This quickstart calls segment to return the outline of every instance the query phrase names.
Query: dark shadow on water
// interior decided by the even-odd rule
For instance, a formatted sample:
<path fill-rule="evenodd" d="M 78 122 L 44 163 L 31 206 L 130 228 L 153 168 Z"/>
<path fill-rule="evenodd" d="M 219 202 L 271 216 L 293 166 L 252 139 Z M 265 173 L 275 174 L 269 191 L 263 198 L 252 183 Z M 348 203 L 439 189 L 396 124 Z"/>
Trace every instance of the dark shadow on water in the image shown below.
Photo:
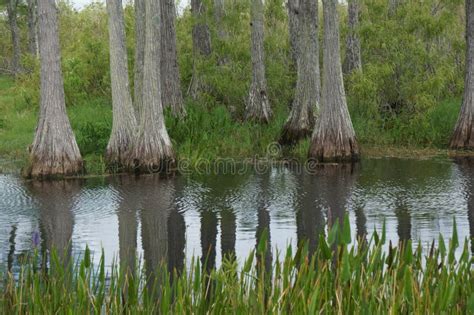
<path fill-rule="evenodd" d="M 455 158 L 454 160 L 458 167 L 460 175 L 462 176 L 464 183 L 464 192 L 467 204 L 467 214 L 469 223 L 470 235 L 471 251 L 474 256 L 474 158 L 470 157 Z"/>
<path fill-rule="evenodd" d="M 42 239 L 41 250 L 43 258 L 43 268 L 47 268 L 48 251 L 50 254 L 54 248 L 60 260 L 64 265 L 68 264 L 71 258 L 72 249 L 71 245 L 74 226 L 74 216 L 72 210 L 76 199 L 79 194 L 84 183 L 84 180 L 63 180 L 61 181 L 36 181 L 28 182 L 27 186 L 28 190 L 37 202 L 39 207 L 39 223 L 41 239 Z"/>

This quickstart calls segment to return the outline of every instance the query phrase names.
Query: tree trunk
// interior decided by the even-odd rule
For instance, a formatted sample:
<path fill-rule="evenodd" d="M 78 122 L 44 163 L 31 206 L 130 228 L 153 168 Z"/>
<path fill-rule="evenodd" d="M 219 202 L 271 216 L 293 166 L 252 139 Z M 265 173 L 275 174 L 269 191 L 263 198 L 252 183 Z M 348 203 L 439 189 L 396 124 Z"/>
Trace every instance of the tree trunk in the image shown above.
<path fill-rule="evenodd" d="M 134 0 L 135 16 L 135 41 L 136 45 L 135 50 L 134 73 L 134 100 L 133 102 L 135 110 L 135 115 L 137 120 L 141 119 L 140 118 L 140 110 L 143 106 L 143 84 L 144 66 L 145 44 L 145 0 Z"/>
<path fill-rule="evenodd" d="M 248 100 L 246 106 L 246 119 L 264 123 L 268 123 L 272 114 L 268 98 L 266 78 L 265 75 L 264 40 L 264 9 L 262 0 L 252 0 L 251 15 L 251 48 L 252 70 L 252 78 Z"/>
<path fill-rule="evenodd" d="M 13 52 L 12 61 L 12 71 L 15 76 L 21 71 L 20 64 L 20 59 L 21 55 L 20 48 L 20 31 L 17 24 L 17 10 L 18 0 L 7 0 L 7 11 L 10 30 L 11 35 Z"/>
<path fill-rule="evenodd" d="M 205 85 L 198 70 L 197 64 L 201 58 L 210 56 L 212 52 L 211 47 L 211 41 L 209 27 L 206 22 L 206 8 L 202 0 L 191 0 L 191 10 L 195 21 L 192 32 L 193 46 L 193 74 L 189 90 L 190 95 L 193 99 L 197 99 L 202 91 L 206 89 Z"/>
<path fill-rule="evenodd" d="M 224 27 L 223 23 L 223 19 L 225 15 L 225 11 L 224 0 L 214 0 L 214 15 L 217 32 L 217 36 L 219 40 L 223 41 L 227 39 L 227 34 Z"/>
<path fill-rule="evenodd" d="M 284 145 L 294 145 L 300 140 L 310 135 L 313 130 L 315 121 L 314 112 L 319 110 L 321 85 L 320 80 L 319 57 L 318 26 L 318 4 L 317 0 L 300 0 L 299 21 L 298 20 L 299 28 L 299 49 L 297 61 L 297 84 L 295 94 L 295 98 L 288 118 L 282 132 L 280 139 L 280 143 Z"/>
<path fill-rule="evenodd" d="M 28 26 L 28 49 L 29 53 L 33 56 L 37 56 L 38 54 L 37 30 L 37 0 L 27 0 L 28 10 L 27 22 Z"/>
<path fill-rule="evenodd" d="M 174 154 L 171 141 L 167 132 L 164 118 L 161 97 L 160 64 L 161 57 L 160 38 L 160 3 L 155 0 L 145 0 L 145 19 L 146 23 L 145 30 L 146 37 L 145 46 L 144 65 L 143 88 L 143 106 L 140 110 L 140 120 L 137 137 L 129 165 L 135 168 L 136 172 L 166 172 L 174 162 Z"/>
<path fill-rule="evenodd" d="M 463 100 L 461 110 L 450 143 L 450 149 L 466 149 L 470 150 L 474 149 L 474 0 L 466 0 L 466 63 L 465 82 Z"/>
<path fill-rule="evenodd" d="M 130 90 L 128 72 L 128 63 L 126 45 L 123 9 L 121 0 L 107 0 L 106 3 L 109 20 L 109 41 L 111 84 L 113 112 L 113 122 L 112 131 L 106 151 L 106 160 L 109 166 L 121 166 L 127 163 L 128 156 L 132 147 L 136 129 L 136 123 Z"/>
<path fill-rule="evenodd" d="M 293 67 L 297 68 L 297 62 L 299 54 L 298 52 L 299 48 L 298 42 L 299 34 L 299 16 L 300 12 L 299 3 L 300 0 L 288 0 L 287 7 L 288 5 L 288 17 L 289 31 L 290 53 Z"/>
<path fill-rule="evenodd" d="M 393 16 L 396 12 L 399 6 L 403 1 L 404 0 L 389 0 L 389 8 L 388 10 L 389 16 Z"/>
<path fill-rule="evenodd" d="M 162 54 L 161 63 L 162 102 L 164 106 L 170 106 L 174 115 L 177 116 L 184 116 L 186 113 L 183 102 L 180 79 L 179 67 L 177 58 L 176 35 L 175 24 L 176 12 L 174 0 L 161 0 L 161 49 Z"/>
<path fill-rule="evenodd" d="M 346 53 L 344 65 L 344 73 L 349 74 L 355 71 L 362 71 L 361 53 L 360 42 L 358 34 L 359 19 L 359 15 L 360 5 L 359 0 L 348 0 L 348 26 L 349 32 L 347 37 L 346 46 Z"/>
<path fill-rule="evenodd" d="M 338 15 L 337 8 L 337 0 L 323 0 L 324 31 L 323 76 L 322 103 L 321 112 L 312 137 L 312 142 L 310 147 L 309 156 L 322 162 L 331 161 L 353 161 L 358 159 L 359 155 L 358 145 L 347 106 L 342 75 L 342 70 L 340 58 L 339 33 Z"/>
<path fill-rule="evenodd" d="M 39 119 L 34 140 L 31 149 L 31 166 L 26 175 L 32 177 L 43 177 L 73 175 L 80 173 L 83 169 L 83 161 L 66 112 L 63 78 L 61 73 L 60 52 L 58 30 L 57 9 L 54 0 L 38 0 L 40 62 L 41 66 L 40 72 L 41 90 Z"/>

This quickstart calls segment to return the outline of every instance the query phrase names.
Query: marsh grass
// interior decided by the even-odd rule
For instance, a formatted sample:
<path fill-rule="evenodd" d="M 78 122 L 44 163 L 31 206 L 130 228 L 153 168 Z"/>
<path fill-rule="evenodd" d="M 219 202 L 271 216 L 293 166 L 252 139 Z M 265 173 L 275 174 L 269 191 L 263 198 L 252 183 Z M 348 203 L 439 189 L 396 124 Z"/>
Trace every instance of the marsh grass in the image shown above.
<path fill-rule="evenodd" d="M 219 269 L 213 269 L 208 274 L 198 260 L 193 258 L 186 272 L 169 271 L 163 265 L 151 278 L 139 263 L 136 270 L 125 272 L 117 264 L 106 270 L 103 253 L 98 267 L 92 264 L 91 253 L 87 247 L 82 259 L 73 266 L 70 262 L 66 267 L 57 254 L 52 253 L 48 269 L 38 268 L 34 258 L 23 265 L 17 276 L 5 275 L 0 297 L 1 312 L 5 314 L 156 314 L 314 314 L 318 313 L 331 314 L 403 314 L 407 313 L 424 314 L 456 313 L 463 314 L 474 312 L 474 277 L 468 241 L 460 248 L 455 222 L 453 233 L 448 242 L 440 235 L 436 247 L 434 241 L 428 251 L 422 250 L 421 245 L 414 246 L 409 242 L 395 246 L 386 243 L 385 229 L 357 242 L 352 242 L 347 216 L 341 228 L 337 222 L 329 231 L 327 237 L 320 236 L 317 249 L 314 253 L 309 253 L 308 246 L 304 243 L 295 249 L 289 247 L 276 258 L 270 270 L 260 263 L 264 259 L 266 248 L 266 238 L 262 235 L 261 242 L 241 264 L 231 257 L 226 258 Z"/>

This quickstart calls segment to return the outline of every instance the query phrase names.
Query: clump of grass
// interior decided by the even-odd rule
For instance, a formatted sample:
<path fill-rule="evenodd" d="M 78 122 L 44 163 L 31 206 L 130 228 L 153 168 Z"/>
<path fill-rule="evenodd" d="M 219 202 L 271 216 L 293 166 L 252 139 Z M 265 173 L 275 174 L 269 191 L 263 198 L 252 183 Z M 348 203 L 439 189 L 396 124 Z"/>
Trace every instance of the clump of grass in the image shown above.
<path fill-rule="evenodd" d="M 466 241 L 459 257 L 455 253 L 460 245 L 455 223 L 452 238 L 446 242 L 440 234 L 437 247 L 433 243 L 428 252 L 423 252 L 420 244 L 413 249 L 411 241 L 396 246 L 388 245 L 388 250 L 384 250 L 386 239 L 384 227 L 380 234 L 375 233 L 353 244 L 347 216 L 341 226 L 337 221 L 329 231 L 327 237 L 320 236 L 317 249 L 310 254 L 307 244 L 302 244 L 295 250 L 289 246 L 281 261 L 277 256 L 272 266 L 262 263 L 267 257 L 267 238 L 264 231 L 256 248 L 240 266 L 235 259 L 228 257 L 219 269 L 208 271 L 194 258 L 186 271 L 168 270 L 165 265 L 155 269 L 155 273 L 146 272 L 140 264 L 134 269 L 112 266 L 110 271 L 106 272 L 103 253 L 98 267 L 93 266 L 88 247 L 81 261 L 72 267 L 72 263 L 67 264 L 53 252 L 48 269 L 37 268 L 36 258 L 23 266 L 17 277 L 7 273 L 0 296 L 0 306 L 3 313 L 10 314 L 60 313 L 81 314 L 101 313 L 108 314 L 158 314 L 225 314 L 229 313 L 272 314 L 360 313 L 364 314 L 433 313 L 452 313 L 465 314 L 474 311 L 474 274 L 471 267 L 473 261 Z"/>

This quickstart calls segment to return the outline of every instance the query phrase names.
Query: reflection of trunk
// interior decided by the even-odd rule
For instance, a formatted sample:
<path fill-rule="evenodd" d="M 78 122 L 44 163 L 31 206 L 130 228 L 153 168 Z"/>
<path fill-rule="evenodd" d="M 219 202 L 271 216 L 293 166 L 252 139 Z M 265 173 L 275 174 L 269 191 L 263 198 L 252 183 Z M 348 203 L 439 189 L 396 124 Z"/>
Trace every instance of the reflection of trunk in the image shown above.
<path fill-rule="evenodd" d="M 328 224 L 331 225 L 338 220 L 340 225 L 342 225 L 353 187 L 355 183 L 358 171 L 357 165 L 345 164 L 339 165 L 326 165 L 322 167 L 320 171 L 321 179 L 323 181 L 322 186 L 325 187 L 323 195 L 323 199 L 328 207 Z"/>
<path fill-rule="evenodd" d="M 148 289 L 155 294 L 160 295 L 160 287 L 161 280 L 159 272 L 161 268 L 166 268 L 168 264 L 168 219 L 174 200 L 174 188 L 172 180 L 166 181 L 161 180 L 158 176 L 145 176 L 139 179 L 139 192 L 142 197 L 141 208 L 141 223 L 142 229 L 141 234 L 144 253 L 145 266 L 148 282 Z"/>
<path fill-rule="evenodd" d="M 9 242 L 10 246 L 7 259 L 7 267 L 8 272 L 12 272 L 13 264 L 14 263 L 15 247 L 16 243 L 15 243 L 17 227 L 16 225 L 13 225 L 10 233 Z"/>
<path fill-rule="evenodd" d="M 216 260 L 216 253 L 217 231 L 217 226 L 218 222 L 216 214 L 210 210 L 203 210 L 201 213 L 201 244 L 202 250 L 201 263 L 203 267 L 208 272 L 215 268 Z"/>
<path fill-rule="evenodd" d="M 9 23 L 13 49 L 12 64 L 12 71 L 14 75 L 18 74 L 20 71 L 20 31 L 18 27 L 17 20 L 17 12 L 18 0 L 7 0 L 7 9 L 8 19 Z"/>
<path fill-rule="evenodd" d="M 362 244 L 366 244 L 367 242 L 367 220 L 364 211 L 364 207 L 361 205 L 355 205 L 354 211 L 355 215 L 356 225 L 356 230 L 357 240 Z"/>
<path fill-rule="evenodd" d="M 185 235 L 186 227 L 184 218 L 182 214 L 178 210 L 174 205 L 168 218 L 168 271 L 175 272 L 179 275 L 184 270 L 185 248 Z"/>
<path fill-rule="evenodd" d="M 399 239 L 399 241 L 403 243 L 407 241 L 412 239 L 411 230 L 412 226 L 411 225 L 411 217 L 410 212 L 408 208 L 403 202 L 399 202 L 397 201 L 395 205 L 395 214 L 397 218 L 398 223 L 397 227 L 397 231 Z"/>
<path fill-rule="evenodd" d="M 322 213 L 321 196 L 323 187 L 321 186 L 319 181 L 316 177 L 305 174 L 300 175 L 300 184 L 301 190 L 305 189 L 307 191 L 302 191 L 297 195 L 301 198 L 299 202 L 296 215 L 297 225 L 297 231 L 298 243 L 302 245 L 302 242 L 308 242 L 309 255 L 312 255 L 318 246 L 319 236 L 324 233 L 325 220 Z"/>
<path fill-rule="evenodd" d="M 272 269 L 272 263 L 273 259 L 272 255 L 270 225 L 271 219 L 268 209 L 269 179 L 270 173 L 262 175 L 260 187 L 260 199 L 257 203 L 257 222 L 256 237 L 257 269 L 258 281 L 263 281 L 265 293 L 265 300 L 267 300 L 271 289 Z M 264 246 L 265 250 L 263 253 L 258 250 L 259 246 Z M 266 239 L 262 238 L 266 232 Z"/>
<path fill-rule="evenodd" d="M 221 239 L 222 257 L 225 258 L 225 257 L 230 258 L 235 258 L 236 229 L 236 217 L 232 209 L 228 208 L 224 208 L 221 212 Z"/>
<path fill-rule="evenodd" d="M 465 192 L 467 205 L 469 226 L 470 231 L 470 235 L 471 251 L 474 256 L 474 158 L 470 157 L 465 158 L 460 158 L 456 159 L 456 163 L 457 163 L 461 174 L 465 180 Z"/>
<path fill-rule="evenodd" d="M 133 275 L 136 267 L 137 236 L 138 224 L 136 211 L 139 207 L 139 202 L 138 197 L 140 192 L 137 188 L 137 182 L 133 177 L 121 176 L 112 179 L 112 186 L 118 191 L 120 200 L 117 211 L 119 234 L 119 251 L 120 267 L 130 275 Z"/>
<path fill-rule="evenodd" d="M 31 182 L 30 187 L 31 194 L 36 198 L 39 204 L 39 215 L 41 236 L 46 249 L 50 252 L 56 250 L 61 262 L 65 265 L 69 262 L 71 255 L 71 240 L 73 232 L 74 220 L 72 209 L 74 203 L 74 199 L 80 192 L 82 181 L 74 180 L 67 181 L 37 182 Z"/>

